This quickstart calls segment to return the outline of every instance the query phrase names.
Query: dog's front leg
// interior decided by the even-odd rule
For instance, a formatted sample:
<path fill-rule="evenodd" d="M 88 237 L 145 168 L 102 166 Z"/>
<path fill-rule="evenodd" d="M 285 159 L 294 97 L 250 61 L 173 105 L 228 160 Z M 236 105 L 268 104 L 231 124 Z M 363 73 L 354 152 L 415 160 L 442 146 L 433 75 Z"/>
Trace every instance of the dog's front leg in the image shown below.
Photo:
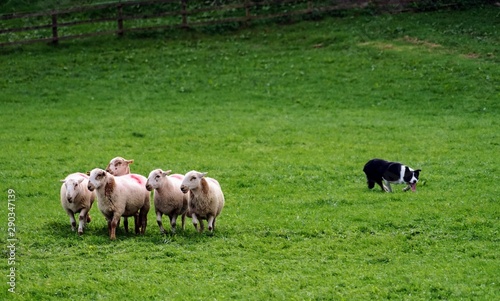
<path fill-rule="evenodd" d="M 405 192 L 411 189 L 411 185 L 407 185 L 407 186 L 403 188 L 404 193 Z"/>
<path fill-rule="evenodd" d="M 390 183 L 388 181 L 384 180 L 384 190 L 387 192 L 392 192 L 392 189 Z"/>

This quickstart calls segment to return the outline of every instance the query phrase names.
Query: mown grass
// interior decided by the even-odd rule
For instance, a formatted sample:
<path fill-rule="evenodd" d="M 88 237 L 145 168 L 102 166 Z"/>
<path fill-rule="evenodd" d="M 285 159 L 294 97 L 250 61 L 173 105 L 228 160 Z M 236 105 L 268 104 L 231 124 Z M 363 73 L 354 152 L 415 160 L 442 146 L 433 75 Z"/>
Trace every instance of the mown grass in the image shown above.
<path fill-rule="evenodd" d="M 256 27 L 221 36 L 187 32 L 168 37 L 129 36 L 119 41 L 107 38 L 66 42 L 56 48 L 40 45 L 1 49 L 1 125 L 0 177 L 4 201 L 9 188 L 16 190 L 16 294 L 9 293 L 4 280 L 0 297 L 17 300 L 40 299 L 174 299 L 315 300 L 406 299 L 491 300 L 499 297 L 499 206 L 498 202 L 499 158 L 499 118 L 498 15 L 490 8 L 463 11 L 339 18 L 282 26 Z M 191 225 L 174 236 L 161 236 L 151 210 L 146 235 L 141 237 L 119 231 L 115 242 L 109 241 L 102 215 L 95 206 L 91 211 L 93 219 L 82 238 L 73 233 L 58 200 L 60 179 L 72 172 L 101 167 L 116 155 L 136 159 L 131 170 L 144 175 L 158 167 L 183 173 L 196 168 L 220 180 L 227 200 L 214 235 L 196 233 Z M 399 187 L 392 195 L 366 189 L 362 165 L 373 156 L 395 160 L 423 170 L 416 193 L 403 193 Z M 7 237 L 7 205 L 0 207 L 0 230 Z M 8 276 L 8 252 L 4 249 L 0 270 Z"/>

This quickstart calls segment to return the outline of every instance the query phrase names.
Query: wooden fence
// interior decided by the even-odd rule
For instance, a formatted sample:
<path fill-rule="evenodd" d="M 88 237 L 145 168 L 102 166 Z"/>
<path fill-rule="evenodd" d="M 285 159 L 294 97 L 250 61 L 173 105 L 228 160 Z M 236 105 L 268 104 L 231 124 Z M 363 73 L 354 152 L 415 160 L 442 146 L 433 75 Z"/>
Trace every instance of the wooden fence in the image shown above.
<path fill-rule="evenodd" d="M 121 36 L 128 32 L 164 29 L 187 28 L 228 24 L 234 24 L 238 26 L 259 20 L 278 18 L 288 18 L 299 15 L 315 15 L 343 9 L 365 8 L 373 2 L 368 0 L 332 1 L 303 1 L 291 0 L 257 1 L 225 1 L 232 4 L 217 5 L 218 0 L 211 3 L 207 1 L 169 0 L 143 0 L 141 1 L 127 1 L 41 12 L 0 15 L 0 46 L 41 42 L 47 42 L 55 44 L 63 40 L 110 34 Z M 411 0 L 386 0 L 377 2 L 391 5 L 391 9 L 402 10 Z"/>

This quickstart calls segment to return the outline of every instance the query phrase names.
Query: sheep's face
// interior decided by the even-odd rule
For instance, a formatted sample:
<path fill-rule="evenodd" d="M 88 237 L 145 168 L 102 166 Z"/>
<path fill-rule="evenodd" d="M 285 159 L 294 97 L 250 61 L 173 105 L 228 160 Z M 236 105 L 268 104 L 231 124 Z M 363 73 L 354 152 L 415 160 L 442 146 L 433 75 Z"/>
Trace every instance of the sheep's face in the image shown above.
<path fill-rule="evenodd" d="M 163 179 L 171 173 L 171 170 L 165 171 L 165 172 L 160 169 L 155 169 L 157 170 L 154 170 L 150 173 L 146 183 L 146 190 L 151 191 L 160 187 L 163 180 Z"/>
<path fill-rule="evenodd" d="M 127 160 L 121 157 L 116 157 L 111 160 L 105 170 L 115 176 L 120 176 L 128 174 L 130 174 L 130 170 L 129 165 L 133 163 L 135 161 L 133 160 Z"/>
<path fill-rule="evenodd" d="M 84 178 L 79 178 L 75 179 L 71 178 L 70 179 L 62 180 L 65 186 L 66 193 L 65 197 L 69 203 L 72 203 L 79 193 L 79 185 L 83 182 Z"/>
<path fill-rule="evenodd" d="M 190 190 L 194 190 L 201 186 L 201 179 L 207 174 L 195 171 L 189 171 L 185 176 L 183 181 L 181 185 L 181 192 L 186 193 Z"/>
<path fill-rule="evenodd" d="M 106 176 L 107 172 L 106 171 L 98 168 L 91 170 L 88 185 L 88 190 L 92 191 L 99 188 L 100 187 L 106 183 L 107 179 L 106 180 L 107 174 Z"/>

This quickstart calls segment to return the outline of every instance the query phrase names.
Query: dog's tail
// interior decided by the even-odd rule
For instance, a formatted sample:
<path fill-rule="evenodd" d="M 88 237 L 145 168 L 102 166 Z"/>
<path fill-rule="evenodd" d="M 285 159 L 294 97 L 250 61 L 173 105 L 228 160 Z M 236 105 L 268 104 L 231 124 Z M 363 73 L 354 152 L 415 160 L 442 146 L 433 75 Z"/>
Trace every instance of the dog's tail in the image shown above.
<path fill-rule="evenodd" d="M 367 180 L 368 188 L 370 189 L 374 188 L 375 184 L 375 181 L 368 179 Z"/>

